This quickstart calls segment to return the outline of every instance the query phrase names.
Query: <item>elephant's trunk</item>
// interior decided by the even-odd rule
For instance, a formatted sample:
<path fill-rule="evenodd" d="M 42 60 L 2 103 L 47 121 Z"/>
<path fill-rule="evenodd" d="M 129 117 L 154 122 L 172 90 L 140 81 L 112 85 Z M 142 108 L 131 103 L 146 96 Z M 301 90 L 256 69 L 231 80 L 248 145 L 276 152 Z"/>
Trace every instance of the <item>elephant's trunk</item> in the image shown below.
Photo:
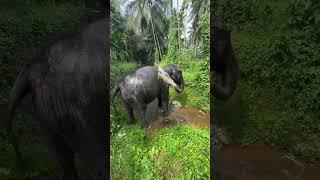
<path fill-rule="evenodd" d="M 213 92 L 215 97 L 218 99 L 225 101 L 229 99 L 233 94 L 235 90 L 236 85 L 234 84 L 227 85 L 215 84 L 214 87 L 214 92 Z"/>
<path fill-rule="evenodd" d="M 184 91 L 184 81 L 183 78 L 180 84 L 181 85 L 178 85 L 174 87 L 176 91 L 176 92 L 181 93 Z"/>
<path fill-rule="evenodd" d="M 218 74 L 221 76 L 218 76 L 219 81 L 215 81 L 213 85 L 213 95 L 218 99 L 225 101 L 229 99 L 233 94 L 236 88 L 238 80 L 239 80 L 240 73 L 238 65 L 235 60 L 233 55 L 232 54 L 232 59 L 230 63 L 232 63 L 233 64 L 229 65 L 230 69 L 226 70 L 223 74 Z"/>

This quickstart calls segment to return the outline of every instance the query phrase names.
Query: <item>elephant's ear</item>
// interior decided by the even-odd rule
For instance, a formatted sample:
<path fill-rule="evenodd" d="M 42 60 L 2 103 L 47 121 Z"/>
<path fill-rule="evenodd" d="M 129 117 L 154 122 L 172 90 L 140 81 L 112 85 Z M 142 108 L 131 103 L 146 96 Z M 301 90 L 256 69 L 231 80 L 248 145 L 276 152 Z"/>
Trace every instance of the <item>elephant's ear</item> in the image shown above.
<path fill-rule="evenodd" d="M 172 87 L 177 87 L 177 85 L 171 78 L 168 73 L 166 73 L 160 66 L 158 69 L 158 78 L 163 80 L 164 82 L 169 83 L 167 84 L 174 86 Z"/>

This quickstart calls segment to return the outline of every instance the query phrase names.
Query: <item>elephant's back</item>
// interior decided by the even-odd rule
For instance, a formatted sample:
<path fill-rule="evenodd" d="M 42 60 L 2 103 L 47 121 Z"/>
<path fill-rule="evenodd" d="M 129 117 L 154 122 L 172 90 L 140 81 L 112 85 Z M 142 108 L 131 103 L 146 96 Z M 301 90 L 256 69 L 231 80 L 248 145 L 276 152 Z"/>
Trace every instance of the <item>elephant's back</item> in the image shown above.
<path fill-rule="evenodd" d="M 136 74 L 138 75 L 151 74 L 155 74 L 158 70 L 159 69 L 155 66 L 146 66 L 142 67 L 136 70 Z"/>
<path fill-rule="evenodd" d="M 158 71 L 157 67 L 153 66 L 145 66 L 143 67 L 138 69 L 135 73 L 136 78 L 138 78 L 141 82 L 142 80 L 143 84 L 148 85 L 151 83 L 152 84 L 156 82 L 153 82 L 157 80 L 157 71 Z"/>
<path fill-rule="evenodd" d="M 126 91 L 122 92 L 125 94 L 129 97 L 137 97 L 147 102 L 154 99 L 154 97 L 157 97 L 160 92 L 160 86 L 159 82 L 157 78 L 157 67 L 153 66 L 146 66 L 141 68 L 140 68 L 134 73 L 130 74 L 126 76 L 124 82 L 124 86 L 126 87 Z"/>

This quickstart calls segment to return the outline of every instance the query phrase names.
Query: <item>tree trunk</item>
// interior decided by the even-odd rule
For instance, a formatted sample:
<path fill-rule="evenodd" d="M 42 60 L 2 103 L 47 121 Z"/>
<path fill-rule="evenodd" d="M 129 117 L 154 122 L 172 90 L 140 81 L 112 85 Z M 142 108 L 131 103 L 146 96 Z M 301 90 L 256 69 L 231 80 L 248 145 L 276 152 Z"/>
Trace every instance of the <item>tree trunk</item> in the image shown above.
<path fill-rule="evenodd" d="M 162 54 L 161 53 L 159 42 L 157 41 L 158 39 L 157 40 L 157 35 L 156 35 L 154 26 L 153 22 L 153 18 L 152 13 L 150 13 L 151 17 L 151 24 L 153 33 L 153 37 L 155 45 L 155 47 L 156 47 L 160 57 L 159 61 L 161 61 Z M 149 5 L 149 9 L 151 10 L 150 3 Z"/>
<path fill-rule="evenodd" d="M 159 53 L 160 59 L 161 61 L 162 53 L 162 52 L 159 40 L 157 33 L 155 32 L 156 39 L 158 47 L 159 51 L 158 49 Z"/>
<path fill-rule="evenodd" d="M 177 22 L 178 26 L 177 30 L 178 40 L 178 49 L 180 49 L 180 36 L 179 29 L 180 31 L 179 18 L 178 4 L 179 6 L 178 1 L 179 0 L 176 0 L 177 4 L 177 14 L 176 12 L 177 16 Z"/>
<path fill-rule="evenodd" d="M 155 44 L 156 49 L 157 47 L 157 49 L 159 53 L 159 48 L 158 48 L 155 34 L 155 29 L 154 28 L 152 14 L 151 17 L 151 23 L 153 35 L 154 42 Z M 161 62 L 161 57 L 160 60 Z"/>

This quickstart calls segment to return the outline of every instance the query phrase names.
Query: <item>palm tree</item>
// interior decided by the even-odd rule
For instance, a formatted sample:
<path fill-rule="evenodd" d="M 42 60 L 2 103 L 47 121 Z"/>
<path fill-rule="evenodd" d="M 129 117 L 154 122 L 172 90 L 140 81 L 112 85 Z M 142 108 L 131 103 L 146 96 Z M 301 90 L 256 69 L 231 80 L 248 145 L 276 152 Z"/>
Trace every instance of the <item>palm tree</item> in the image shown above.
<path fill-rule="evenodd" d="M 146 35 L 150 32 L 148 31 L 151 27 L 151 31 L 154 44 L 155 47 L 159 53 L 161 59 L 162 53 L 161 47 L 159 39 L 159 34 L 164 34 L 165 26 L 167 26 L 166 20 L 167 20 L 165 12 L 165 9 L 167 9 L 167 5 L 163 1 L 159 0 L 134 0 L 130 2 L 129 3 L 126 8 L 126 13 L 128 16 L 128 28 L 129 30 L 133 30 L 136 34 L 142 34 Z"/>
<path fill-rule="evenodd" d="M 208 0 L 191 0 L 191 9 L 192 7 L 190 19 L 192 20 L 192 33 L 191 35 L 193 43 L 197 44 L 198 43 L 201 41 L 200 38 L 200 32 L 201 26 L 200 28 L 199 23 L 200 15 L 204 13 L 208 13 L 210 10 L 210 1 Z"/>
<path fill-rule="evenodd" d="M 179 18 L 180 20 L 179 15 L 179 13 L 177 13 L 177 22 L 178 26 L 177 30 L 178 40 L 178 51 L 180 48 L 180 32 L 179 34 L 180 28 Z M 177 6 L 177 12 L 179 12 L 178 9 L 179 3 L 178 5 L 179 0 L 176 0 Z"/>
<path fill-rule="evenodd" d="M 183 31 L 184 37 L 182 44 L 184 48 L 185 46 L 186 48 L 186 43 L 187 27 L 183 25 L 188 23 L 185 22 L 186 14 L 185 12 L 188 8 L 189 0 L 183 0 L 181 8 L 179 13 L 179 17 L 181 20 L 182 27 L 181 30 L 181 34 Z"/>

